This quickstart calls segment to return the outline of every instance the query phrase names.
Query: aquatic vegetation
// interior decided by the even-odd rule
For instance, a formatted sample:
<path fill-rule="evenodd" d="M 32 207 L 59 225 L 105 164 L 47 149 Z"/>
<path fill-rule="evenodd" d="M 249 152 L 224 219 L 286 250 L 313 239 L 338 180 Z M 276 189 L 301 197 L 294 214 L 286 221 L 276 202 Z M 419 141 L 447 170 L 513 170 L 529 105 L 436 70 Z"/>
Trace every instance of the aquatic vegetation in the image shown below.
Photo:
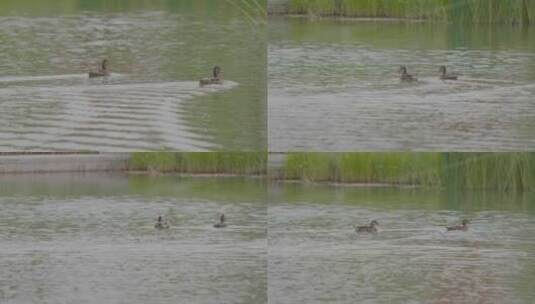
<path fill-rule="evenodd" d="M 535 191 L 535 153 L 415 153 L 402 152 L 398 153 L 289 153 L 276 175 L 270 174 L 272 178 L 278 179 L 299 180 L 317 182 L 361 183 L 382 183 L 404 185 L 418 185 L 426 187 L 446 187 L 452 189 L 483 189 L 505 191 Z"/>
<path fill-rule="evenodd" d="M 451 21 L 467 23 L 488 23 L 529 24 L 535 22 L 535 2 L 527 0 L 409 0 L 289 0 L 286 7 L 287 13 L 296 14 L 362 17 L 387 17 L 406 18 L 427 19 L 435 21 Z"/>
<path fill-rule="evenodd" d="M 199 174 L 243 174 L 252 175 L 265 174 L 266 170 L 267 154 L 263 152 L 193 152 L 189 153 L 171 152 L 136 152 L 131 154 L 129 165 L 129 170 L 153 170 L 159 172 L 173 172 Z"/>
<path fill-rule="evenodd" d="M 460 188 L 475 189 L 493 189 L 503 191 L 531 191 L 535 190 L 535 153 L 445 153 L 441 155 L 443 160 L 442 185 L 452 189 Z"/>
<path fill-rule="evenodd" d="M 308 181 L 326 181 L 337 182 L 410 184 L 425 184 L 434 185 L 439 184 L 440 166 L 440 155 L 435 153 L 289 153 L 281 171 L 281 177 L 285 179 L 298 179 Z"/>

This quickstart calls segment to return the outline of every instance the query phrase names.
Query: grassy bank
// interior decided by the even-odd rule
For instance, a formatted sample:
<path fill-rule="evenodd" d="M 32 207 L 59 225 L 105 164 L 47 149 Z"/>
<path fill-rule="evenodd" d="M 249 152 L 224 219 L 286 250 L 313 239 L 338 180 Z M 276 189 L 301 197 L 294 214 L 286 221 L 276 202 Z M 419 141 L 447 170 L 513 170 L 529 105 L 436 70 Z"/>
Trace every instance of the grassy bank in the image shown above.
<path fill-rule="evenodd" d="M 129 170 L 138 171 L 172 172 L 194 174 L 230 174 L 257 175 L 266 173 L 267 154 L 262 152 L 194 152 L 190 153 L 170 152 L 136 152 L 131 155 L 128 166 Z"/>
<path fill-rule="evenodd" d="M 288 0 L 284 7 L 287 14 L 299 14 L 319 16 L 375 17 L 426 19 L 434 21 L 446 21 L 479 24 L 521 24 L 526 25 L 535 23 L 535 1 L 529 0 Z"/>
<path fill-rule="evenodd" d="M 535 154 L 525 153 L 289 153 L 279 172 L 275 170 L 274 178 L 319 182 L 358 183 L 384 183 L 400 185 L 418 185 L 426 187 L 451 187 L 457 189 L 482 189 L 506 191 L 535 191 Z"/>

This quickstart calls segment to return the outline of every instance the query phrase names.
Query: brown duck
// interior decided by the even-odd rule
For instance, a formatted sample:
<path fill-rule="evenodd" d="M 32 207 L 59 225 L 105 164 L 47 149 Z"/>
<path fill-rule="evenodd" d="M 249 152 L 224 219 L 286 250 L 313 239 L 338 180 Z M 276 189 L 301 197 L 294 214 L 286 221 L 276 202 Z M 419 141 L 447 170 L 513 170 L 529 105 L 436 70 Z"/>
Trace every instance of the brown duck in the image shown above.
<path fill-rule="evenodd" d="M 163 220 L 162 216 L 158 216 L 157 221 L 156 225 L 155 223 L 155 228 L 160 230 L 164 229 L 168 229 L 169 227 L 169 226 L 166 220 Z"/>
<path fill-rule="evenodd" d="M 441 66 L 439 69 L 440 75 L 440 79 L 443 80 L 458 80 L 458 76 L 454 75 L 448 75 L 447 73 L 446 66 Z"/>
<path fill-rule="evenodd" d="M 207 85 L 218 84 L 222 84 L 223 82 L 223 80 L 221 74 L 221 69 L 219 66 L 215 66 L 212 71 L 212 77 L 210 78 L 205 78 L 200 80 L 199 83 L 201 87 Z"/>
<path fill-rule="evenodd" d="M 380 225 L 379 224 L 376 220 L 372 220 L 370 224 L 371 225 L 359 226 L 355 228 L 355 229 L 357 233 L 376 233 L 378 230 L 376 226 Z"/>
<path fill-rule="evenodd" d="M 417 77 L 416 79 L 413 75 L 408 74 L 407 69 L 405 66 L 400 66 L 399 72 L 400 74 L 400 80 L 403 82 L 410 82 L 417 81 Z"/>
<path fill-rule="evenodd" d="M 89 72 L 89 78 L 99 77 L 108 76 L 110 75 L 110 72 L 107 67 L 108 60 L 106 59 L 104 59 L 101 64 L 101 65 L 97 71 L 95 72 Z"/>
<path fill-rule="evenodd" d="M 225 220 L 225 216 L 224 214 L 220 214 L 219 220 L 220 221 L 212 226 L 215 228 L 222 228 L 226 227 Z"/>
<path fill-rule="evenodd" d="M 446 227 L 447 231 L 457 231 L 455 230 L 467 231 L 468 229 L 468 225 L 466 224 L 470 223 L 470 221 L 466 219 L 463 219 L 461 225 L 458 225 Z"/>

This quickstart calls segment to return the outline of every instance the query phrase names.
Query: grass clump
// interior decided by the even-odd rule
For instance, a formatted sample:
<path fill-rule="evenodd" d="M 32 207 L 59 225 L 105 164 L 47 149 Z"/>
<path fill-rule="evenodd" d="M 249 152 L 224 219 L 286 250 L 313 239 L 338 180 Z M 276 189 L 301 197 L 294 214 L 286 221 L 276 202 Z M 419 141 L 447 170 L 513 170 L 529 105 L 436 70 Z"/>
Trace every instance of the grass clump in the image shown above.
<path fill-rule="evenodd" d="M 285 179 L 298 179 L 308 181 L 325 181 L 347 183 L 367 183 L 418 184 L 439 184 L 438 179 L 440 167 L 440 159 L 438 154 L 426 153 L 289 153 L 282 171 Z"/>
<path fill-rule="evenodd" d="M 452 188 L 483 189 L 491 189 L 501 191 L 530 191 L 535 190 L 535 153 L 445 153 L 443 157 L 444 166 L 443 179 L 444 186 Z"/>
<path fill-rule="evenodd" d="M 321 16 L 375 17 L 429 19 L 427 20 L 458 22 L 473 24 L 520 24 L 527 25 L 535 21 L 535 1 L 527 0 L 288 0 L 287 13 L 294 14 L 303 14 Z"/>
<path fill-rule="evenodd" d="M 359 183 L 383 183 L 399 185 L 416 185 L 428 187 L 445 187 L 455 189 L 480 189 L 504 191 L 535 191 L 535 153 L 289 153 L 279 172 L 279 177 L 284 179 L 317 182 Z"/>
<path fill-rule="evenodd" d="M 131 155 L 129 162 L 129 169 L 137 171 L 178 172 L 176 173 L 202 174 L 229 174 L 252 175 L 266 174 L 267 154 L 263 152 L 136 152 Z"/>

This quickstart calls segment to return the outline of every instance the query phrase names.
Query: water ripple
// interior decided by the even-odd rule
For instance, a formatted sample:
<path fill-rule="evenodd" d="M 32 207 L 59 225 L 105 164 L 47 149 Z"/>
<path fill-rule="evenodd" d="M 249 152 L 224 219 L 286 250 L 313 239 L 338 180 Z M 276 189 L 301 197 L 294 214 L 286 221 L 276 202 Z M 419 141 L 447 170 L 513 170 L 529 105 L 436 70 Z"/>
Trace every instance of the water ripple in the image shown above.
<path fill-rule="evenodd" d="M 423 33 L 412 28 L 402 31 L 398 25 L 377 27 L 382 30 L 398 31 L 407 41 L 396 46 L 395 41 L 381 44 L 370 38 L 375 36 L 336 36 L 327 42 L 322 30 L 334 35 L 336 29 L 342 31 L 351 27 L 342 23 L 322 23 L 274 20 L 273 28 L 295 27 L 307 33 L 304 38 L 288 30 L 289 34 L 281 34 L 282 38 L 272 39 L 269 46 L 269 150 L 280 152 L 295 150 L 304 151 L 388 151 L 394 150 L 457 151 L 519 151 L 535 149 L 535 88 L 533 70 L 535 66 L 535 53 L 522 48 L 504 49 L 502 44 L 489 49 L 452 48 L 414 45 Z M 397 73 L 400 65 L 407 65 L 409 69 L 420 80 L 416 83 L 401 84 Z M 460 81 L 442 81 L 438 79 L 438 65 L 446 64 L 450 71 L 460 74 Z M 371 32 L 379 30 L 372 25 L 355 25 L 372 27 Z"/>
<path fill-rule="evenodd" d="M 51 87 L 10 87 L 0 88 L 0 93 L 7 100 L 0 102 L 5 111 L 0 116 L 3 123 L 0 134 L 16 134 L 17 141 L 7 140 L 11 137 L 1 136 L 5 139 L 0 147 L 4 151 L 17 151 L 29 149 L 49 150 L 92 149 L 98 146 L 100 151 L 133 150 L 139 149 L 150 150 L 164 148 L 182 150 L 198 150 L 214 148 L 207 143 L 198 140 L 180 113 L 181 105 L 190 98 L 232 88 L 237 84 L 228 80 L 222 87 L 199 88 L 198 82 L 142 83 L 61 86 Z M 8 100 L 11 95 L 17 98 Z M 49 101 L 53 101 L 52 108 Z"/>

